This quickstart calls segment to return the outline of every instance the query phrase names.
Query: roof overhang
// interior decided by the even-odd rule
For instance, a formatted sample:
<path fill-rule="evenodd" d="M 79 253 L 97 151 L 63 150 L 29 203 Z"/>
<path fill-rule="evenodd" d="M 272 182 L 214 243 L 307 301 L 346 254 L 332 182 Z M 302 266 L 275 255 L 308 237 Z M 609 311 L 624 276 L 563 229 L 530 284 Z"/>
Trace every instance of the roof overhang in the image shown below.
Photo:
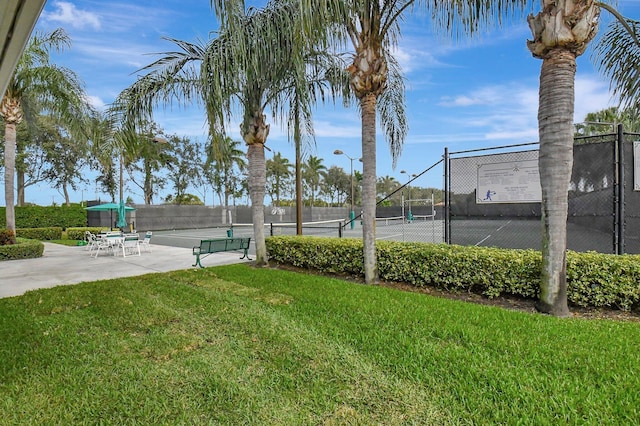
<path fill-rule="evenodd" d="M 1 7 L 0 8 L 0 93 L 3 97 L 13 72 L 44 6 L 46 0 L 0 0 Z"/>

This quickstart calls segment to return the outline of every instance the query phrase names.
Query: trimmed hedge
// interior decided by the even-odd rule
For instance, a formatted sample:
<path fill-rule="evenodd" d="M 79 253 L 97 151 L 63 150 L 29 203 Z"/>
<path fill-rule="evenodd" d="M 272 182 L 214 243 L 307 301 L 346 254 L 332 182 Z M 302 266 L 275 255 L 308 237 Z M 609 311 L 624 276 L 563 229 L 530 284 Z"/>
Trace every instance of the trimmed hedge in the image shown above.
<path fill-rule="evenodd" d="M 0 246 L 0 261 L 7 260 L 25 259 L 32 258 L 42 257 L 44 250 L 44 244 L 41 242 L 36 240 L 21 238 L 18 237 L 16 244 Z"/>
<path fill-rule="evenodd" d="M 62 237 L 62 227 L 49 227 L 47 228 L 20 228 L 16 229 L 16 236 L 29 239 L 33 239 L 42 241 L 51 240 L 60 240 Z"/>
<path fill-rule="evenodd" d="M 85 240 L 85 232 L 88 231 L 94 234 L 96 234 L 104 230 L 109 230 L 109 227 L 81 227 L 77 228 L 67 228 L 67 238 L 71 240 Z"/>
<path fill-rule="evenodd" d="M 87 212 L 81 204 L 73 204 L 69 206 L 64 205 L 60 206 L 25 206 L 15 207 L 15 218 L 16 228 L 32 228 L 61 227 L 65 229 L 69 227 L 82 227 L 87 225 Z M 0 228 L 6 228 L 6 218 L 5 207 L 0 207 Z"/>
<path fill-rule="evenodd" d="M 540 251 L 456 246 L 456 245 L 378 241 L 376 244 L 380 279 L 411 284 L 417 287 L 430 286 L 449 291 L 461 292 L 466 291 L 482 294 L 490 298 L 507 295 L 535 298 L 539 296 L 542 257 Z M 567 252 L 567 289 L 569 302 L 581 307 L 610 307 L 628 311 L 640 305 L 640 256 Z M 343 239 L 297 236 L 277 236 L 266 238 L 266 244 L 270 259 L 276 262 L 327 273 L 336 273 L 363 276 L 363 244 L 361 239 Z"/>

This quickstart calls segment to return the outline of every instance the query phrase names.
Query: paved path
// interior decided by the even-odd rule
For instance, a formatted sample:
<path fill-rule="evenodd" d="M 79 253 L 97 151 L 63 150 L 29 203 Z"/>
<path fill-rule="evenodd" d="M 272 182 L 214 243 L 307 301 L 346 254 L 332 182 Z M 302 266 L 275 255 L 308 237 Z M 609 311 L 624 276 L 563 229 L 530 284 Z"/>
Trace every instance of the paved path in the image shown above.
<path fill-rule="evenodd" d="M 195 258 L 191 249 L 151 244 L 151 252 L 142 252 L 141 256 L 121 256 L 101 255 L 97 258 L 91 257 L 85 246 L 67 246 L 44 242 L 45 247 L 43 257 L 34 259 L 0 261 L 0 298 L 22 295 L 27 291 L 35 289 L 122 277 L 134 276 L 152 273 L 192 268 Z M 242 254 L 233 252 L 211 254 L 202 261 L 205 266 L 211 266 L 243 262 L 240 258 Z"/>

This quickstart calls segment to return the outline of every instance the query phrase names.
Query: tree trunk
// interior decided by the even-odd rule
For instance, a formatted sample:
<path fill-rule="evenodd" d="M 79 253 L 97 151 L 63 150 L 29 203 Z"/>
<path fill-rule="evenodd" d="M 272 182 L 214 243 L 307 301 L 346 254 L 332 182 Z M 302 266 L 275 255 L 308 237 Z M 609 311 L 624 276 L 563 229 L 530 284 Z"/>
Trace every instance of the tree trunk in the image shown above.
<path fill-rule="evenodd" d="M 268 261 L 265 241 L 264 226 L 264 200 L 266 184 L 266 165 L 264 144 L 260 143 L 253 143 L 248 146 L 248 154 L 247 152 L 249 174 L 248 179 L 251 202 L 254 235 L 254 239 L 256 246 L 256 266 L 266 266 Z"/>
<path fill-rule="evenodd" d="M 16 169 L 15 173 L 16 175 L 16 184 L 17 192 L 16 190 L 17 195 L 16 206 L 20 206 L 20 207 L 25 205 L 25 174 L 21 169 L 23 165 L 21 167 Z M 16 152 L 16 158 L 19 158 L 18 152 Z"/>
<path fill-rule="evenodd" d="M 5 129 L 5 144 L 4 157 L 5 171 L 4 175 L 5 181 L 5 194 L 6 216 L 6 229 L 15 233 L 15 199 L 14 190 L 15 168 L 16 136 L 16 124 L 12 122 L 6 122 Z"/>
<path fill-rule="evenodd" d="M 363 177 L 362 183 L 363 193 L 363 200 L 362 204 L 363 214 L 363 249 L 364 261 L 365 283 L 370 284 L 374 284 L 378 282 L 378 273 L 376 253 L 375 227 L 376 207 L 376 104 L 377 100 L 375 94 L 368 94 L 361 98 L 362 124 L 362 143 Z"/>
<path fill-rule="evenodd" d="M 540 78 L 539 110 L 538 115 L 540 140 L 539 161 L 540 180 L 542 192 L 542 224 L 543 228 L 542 261 L 542 277 L 540 298 L 536 307 L 540 311 L 558 316 L 569 316 L 570 312 L 567 305 L 566 260 L 566 226 L 568 210 L 568 194 L 573 162 L 573 133 L 574 87 L 576 64 L 576 55 L 559 47 L 551 51 L 543 61 Z"/>
<path fill-rule="evenodd" d="M 70 206 L 71 205 L 70 198 L 67 185 L 66 184 L 62 184 L 62 187 L 66 206 Z"/>

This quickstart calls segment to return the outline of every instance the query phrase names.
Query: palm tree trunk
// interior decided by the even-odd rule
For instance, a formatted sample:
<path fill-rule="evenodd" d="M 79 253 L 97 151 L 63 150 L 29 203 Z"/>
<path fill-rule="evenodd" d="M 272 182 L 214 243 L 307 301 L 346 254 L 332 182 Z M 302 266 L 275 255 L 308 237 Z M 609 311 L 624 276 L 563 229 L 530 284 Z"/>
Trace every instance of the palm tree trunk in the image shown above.
<path fill-rule="evenodd" d="M 5 148 L 4 153 L 5 175 L 5 194 L 6 216 L 6 228 L 15 234 L 15 199 L 14 190 L 15 168 L 16 138 L 16 124 L 11 122 L 6 122 L 5 129 Z"/>
<path fill-rule="evenodd" d="M 268 260 L 265 241 L 264 228 L 264 200 L 266 184 L 266 165 L 264 144 L 260 143 L 253 143 L 248 146 L 248 151 L 247 155 L 248 159 L 249 182 L 249 189 L 251 201 L 254 236 L 254 240 L 256 245 L 256 265 L 261 266 L 266 265 Z"/>
<path fill-rule="evenodd" d="M 20 169 L 25 165 L 21 164 L 21 167 L 16 169 L 15 173 L 16 175 L 16 193 L 17 195 L 16 206 L 20 206 L 20 207 L 25 205 L 25 173 Z M 16 158 L 21 158 L 18 152 L 16 152 Z M 19 150 L 18 146 L 15 147 Z"/>
<path fill-rule="evenodd" d="M 364 261 L 365 283 L 370 284 L 374 284 L 378 282 L 378 272 L 376 255 L 375 236 L 376 198 L 376 104 L 377 100 L 375 94 L 368 94 L 361 98 L 362 124 L 362 143 L 363 177 L 362 183 L 363 191 L 363 200 L 362 204 L 363 212 L 363 249 Z"/>
<path fill-rule="evenodd" d="M 575 54 L 562 49 L 555 49 L 543 60 L 540 79 L 539 110 L 538 114 L 540 141 L 539 161 L 540 179 L 542 194 L 542 224 L 543 228 L 542 261 L 542 277 L 540 298 L 536 307 L 540 311 L 558 316 L 569 316 L 570 312 L 567 305 L 566 260 L 566 226 L 568 210 L 568 190 L 570 182 L 573 160 L 573 133 L 574 87 L 576 64 Z"/>

